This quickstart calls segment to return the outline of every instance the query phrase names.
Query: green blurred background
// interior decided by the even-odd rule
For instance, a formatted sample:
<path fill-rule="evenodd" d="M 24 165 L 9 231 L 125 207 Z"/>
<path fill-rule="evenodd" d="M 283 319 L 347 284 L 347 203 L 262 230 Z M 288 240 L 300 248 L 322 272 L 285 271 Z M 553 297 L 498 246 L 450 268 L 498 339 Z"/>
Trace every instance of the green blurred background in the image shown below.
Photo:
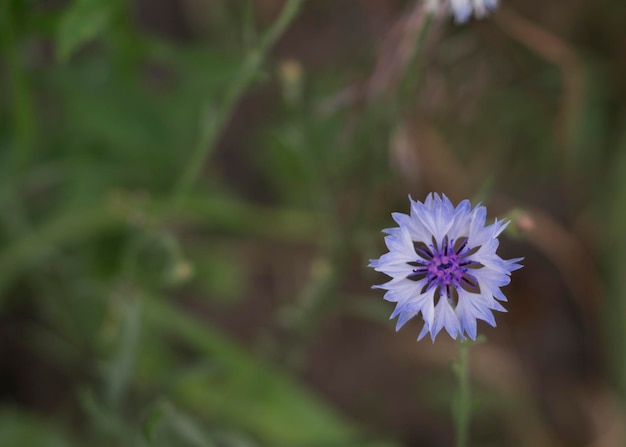
<path fill-rule="evenodd" d="M 451 404 L 456 385 L 451 366 L 457 345 L 442 333 L 435 344 L 414 341 L 420 329 L 417 319 L 397 334 L 388 318 L 393 306 L 369 287 L 386 279 L 365 266 L 385 251 L 380 230 L 394 225 L 389 213 L 408 210 L 407 194 L 421 201 L 430 190 L 487 204 L 490 215 L 514 220 L 499 246 L 503 258 L 525 256 L 525 268 L 513 274 L 506 314 L 497 315 L 498 327 L 478 326 L 489 341 L 473 348 L 471 363 L 473 393 L 472 446 L 626 446 L 626 420 L 623 399 L 626 388 L 626 3 L 622 0 L 506 0 L 492 17 L 457 27 L 448 17 L 426 18 L 420 2 L 396 0 L 2 0 L 0 14 L 0 446 L 177 446 L 252 447 L 449 446 L 454 438 Z"/>

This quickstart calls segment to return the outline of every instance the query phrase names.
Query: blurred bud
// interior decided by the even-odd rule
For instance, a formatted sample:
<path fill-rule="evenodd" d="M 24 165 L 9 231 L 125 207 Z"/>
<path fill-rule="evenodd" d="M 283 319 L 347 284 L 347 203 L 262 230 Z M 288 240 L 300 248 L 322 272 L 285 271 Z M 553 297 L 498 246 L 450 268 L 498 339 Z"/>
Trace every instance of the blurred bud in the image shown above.
<path fill-rule="evenodd" d="M 511 220 L 512 224 L 507 228 L 507 232 L 514 237 L 522 237 L 527 234 L 531 232 L 535 229 L 536 223 L 534 219 L 531 214 L 524 210 L 520 209 L 514 209 L 508 214 L 507 218 Z"/>
<path fill-rule="evenodd" d="M 178 259 L 173 265 L 169 273 L 169 280 L 172 285 L 180 284 L 186 282 L 191 279 L 194 274 L 194 266 L 189 261 L 182 259 Z"/>
<path fill-rule="evenodd" d="M 173 233 L 163 230 L 148 230 L 140 229 L 130 242 L 127 255 L 125 268 L 129 275 L 137 284 L 151 284 L 161 286 L 172 286 L 180 284 L 190 278 L 193 272 L 192 265 L 185 258 L 177 238 Z"/>
<path fill-rule="evenodd" d="M 139 228 L 143 227 L 147 227 L 155 223 L 155 219 L 145 211 L 151 200 L 150 192 L 145 190 L 127 191 L 119 189 L 113 189 L 108 194 L 106 198 L 106 206 L 110 211 L 131 225 Z"/>
<path fill-rule="evenodd" d="M 534 230 L 535 226 L 535 220 L 528 214 L 521 214 L 515 222 L 517 229 L 522 233 L 526 233 Z"/>
<path fill-rule="evenodd" d="M 281 62 L 279 66 L 279 77 L 281 82 L 284 100 L 288 107 L 292 107 L 298 105 L 300 102 L 302 94 L 302 84 L 303 72 L 302 65 L 297 61 L 292 59 L 288 59 Z"/>
<path fill-rule="evenodd" d="M 419 160 L 417 148 L 418 143 L 415 139 L 414 134 L 409 130 L 404 122 L 400 122 L 394 129 L 390 138 L 390 160 L 391 168 L 402 176 L 405 181 L 410 182 L 417 182 L 419 175 Z"/>

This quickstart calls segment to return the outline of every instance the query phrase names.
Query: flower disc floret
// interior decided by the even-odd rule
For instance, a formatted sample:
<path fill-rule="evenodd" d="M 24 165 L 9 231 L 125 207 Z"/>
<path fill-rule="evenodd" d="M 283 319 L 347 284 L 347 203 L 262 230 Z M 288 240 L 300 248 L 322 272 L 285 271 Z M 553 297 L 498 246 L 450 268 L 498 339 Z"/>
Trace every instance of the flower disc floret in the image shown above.
<path fill-rule="evenodd" d="M 452 338 L 476 338 L 477 318 L 495 327 L 494 310 L 507 311 L 499 302 L 507 300 L 500 288 L 510 283 L 510 273 L 522 267 L 519 263 L 522 258 L 504 260 L 497 255 L 498 236 L 509 223 L 503 220 L 496 220 L 492 225 L 485 225 L 486 209 L 480 205 L 472 209 L 469 201 L 464 200 L 455 207 L 445 195 L 429 194 L 424 203 L 411 200 L 411 214 L 393 213 L 392 217 L 399 226 L 383 230 L 388 235 L 384 238 L 389 252 L 370 262 L 371 267 L 392 277 L 389 282 L 373 287 L 386 289 L 384 299 L 397 303 L 391 318 L 398 317 L 397 330 L 416 315 L 421 314 L 424 321 L 424 326 L 417 340 L 430 333 L 432 341 L 444 327 Z"/>

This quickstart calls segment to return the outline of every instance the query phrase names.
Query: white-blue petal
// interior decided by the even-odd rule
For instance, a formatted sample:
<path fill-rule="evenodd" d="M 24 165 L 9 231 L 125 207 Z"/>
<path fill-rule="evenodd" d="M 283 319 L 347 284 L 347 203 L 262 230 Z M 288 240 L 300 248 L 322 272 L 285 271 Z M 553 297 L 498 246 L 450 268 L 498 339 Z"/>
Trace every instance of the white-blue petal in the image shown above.
<path fill-rule="evenodd" d="M 431 338 L 433 341 L 442 328 L 445 328 L 449 335 L 454 339 L 456 339 L 459 331 L 459 322 L 458 318 L 450 304 L 446 296 L 441 296 L 437 305 L 435 308 L 435 312 L 434 323 L 431 329 Z"/>
<path fill-rule="evenodd" d="M 459 292 L 459 301 L 456 306 L 455 311 L 459 321 L 461 333 L 465 332 L 471 340 L 475 340 L 477 332 L 477 325 L 476 318 L 472 312 L 471 312 L 469 304 L 465 298 L 462 299 L 463 292 Z"/>

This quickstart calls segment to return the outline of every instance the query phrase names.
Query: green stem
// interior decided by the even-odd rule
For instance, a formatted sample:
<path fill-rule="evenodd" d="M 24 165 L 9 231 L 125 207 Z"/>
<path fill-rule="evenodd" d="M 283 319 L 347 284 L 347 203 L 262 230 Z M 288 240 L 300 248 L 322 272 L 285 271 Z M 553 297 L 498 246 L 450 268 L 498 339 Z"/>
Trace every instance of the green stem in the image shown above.
<path fill-rule="evenodd" d="M 457 436 L 456 447 L 466 447 L 468 444 L 469 426 L 471 409 L 470 394 L 469 356 L 469 350 L 471 345 L 471 341 L 464 341 L 459 343 L 459 359 L 456 365 L 456 373 L 459 385 L 458 392 L 455 419 L 456 417 L 456 432 Z"/>
<path fill-rule="evenodd" d="M 214 147 L 217 140 L 228 120 L 232 115 L 235 107 L 246 90 L 252 84 L 259 74 L 260 68 L 268 53 L 277 40 L 295 18 L 304 0 L 289 0 L 283 9 L 278 19 L 263 37 L 258 47 L 248 53 L 238 74 L 226 90 L 221 102 L 217 107 L 207 105 L 200 124 L 201 132 L 198 142 L 174 190 L 174 200 L 177 202 L 188 193 L 198 177 L 205 162 Z"/>

